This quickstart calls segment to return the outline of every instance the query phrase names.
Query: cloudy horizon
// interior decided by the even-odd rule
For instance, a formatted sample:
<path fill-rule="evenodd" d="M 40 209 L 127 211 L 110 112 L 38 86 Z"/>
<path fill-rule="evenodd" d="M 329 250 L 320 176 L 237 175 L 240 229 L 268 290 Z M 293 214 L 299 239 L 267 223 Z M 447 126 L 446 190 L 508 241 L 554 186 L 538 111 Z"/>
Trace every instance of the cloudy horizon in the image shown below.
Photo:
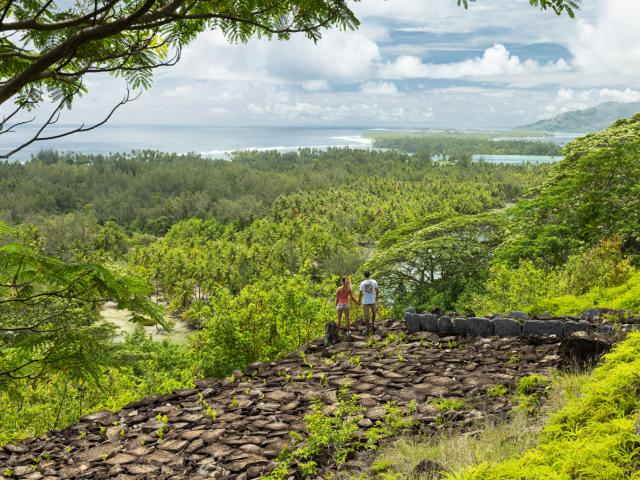
<path fill-rule="evenodd" d="M 607 101 L 640 101 L 640 31 L 633 25 L 640 11 L 640 2 L 617 0 L 586 1 L 574 20 L 530 7 L 526 0 L 477 0 L 467 11 L 457 6 L 455 0 L 366 0 L 352 5 L 362 24 L 355 32 L 325 31 L 317 45 L 300 35 L 283 42 L 254 39 L 243 45 L 229 44 L 219 31 L 206 32 L 185 49 L 179 65 L 155 71 L 154 85 L 135 102 L 120 109 L 111 123 L 125 125 L 145 124 L 232 126 L 329 126 L 352 125 L 440 128 L 506 128 L 525 124 L 569 110 L 585 108 Z M 88 78 L 89 94 L 61 119 L 65 124 L 100 118 L 126 91 L 123 81 L 98 75 Z"/>

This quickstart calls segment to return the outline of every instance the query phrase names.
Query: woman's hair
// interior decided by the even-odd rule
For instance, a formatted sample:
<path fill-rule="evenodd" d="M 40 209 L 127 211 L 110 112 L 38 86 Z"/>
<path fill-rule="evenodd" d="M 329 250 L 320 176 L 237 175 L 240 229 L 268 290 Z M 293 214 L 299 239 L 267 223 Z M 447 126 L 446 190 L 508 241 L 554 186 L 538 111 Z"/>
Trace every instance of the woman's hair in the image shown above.
<path fill-rule="evenodd" d="M 350 291 L 352 287 L 350 278 L 348 275 L 344 275 L 341 277 L 342 285 L 347 287 Z"/>

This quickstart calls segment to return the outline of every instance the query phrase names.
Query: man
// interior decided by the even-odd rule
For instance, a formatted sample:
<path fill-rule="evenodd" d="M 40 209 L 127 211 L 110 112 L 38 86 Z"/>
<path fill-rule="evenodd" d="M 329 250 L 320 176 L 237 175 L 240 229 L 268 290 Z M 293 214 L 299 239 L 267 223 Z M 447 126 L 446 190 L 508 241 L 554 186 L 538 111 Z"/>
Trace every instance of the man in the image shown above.
<path fill-rule="evenodd" d="M 379 293 L 378 285 L 376 281 L 370 278 L 371 274 L 368 270 L 364 272 L 365 280 L 360 285 L 360 291 L 358 299 L 358 302 L 363 304 L 363 308 L 365 328 L 364 333 L 373 332 L 375 328 L 374 328 L 376 313 L 376 303 Z"/>

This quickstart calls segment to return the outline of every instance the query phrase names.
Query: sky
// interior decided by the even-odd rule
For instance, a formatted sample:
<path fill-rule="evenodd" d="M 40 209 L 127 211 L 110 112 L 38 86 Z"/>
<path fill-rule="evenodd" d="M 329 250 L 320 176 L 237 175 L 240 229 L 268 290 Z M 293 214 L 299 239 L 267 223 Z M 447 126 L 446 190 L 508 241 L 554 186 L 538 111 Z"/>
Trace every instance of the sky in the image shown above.
<path fill-rule="evenodd" d="M 300 35 L 288 41 L 251 40 L 246 44 L 230 44 L 219 31 L 205 32 L 186 48 L 179 65 L 156 71 L 153 88 L 143 93 L 140 99 L 118 111 L 112 123 L 134 125 L 141 124 L 233 126 L 381 126 L 435 128 L 505 128 L 526 124 L 565 111 L 584 108 L 606 101 L 640 101 L 640 0 L 585 0 L 575 19 L 530 7 L 528 0 L 476 0 L 466 11 L 453 0 L 364 0 L 351 4 L 362 24 L 357 31 L 325 31 L 317 45 Z M 90 91 L 62 120 L 69 123 L 98 118 L 120 99 L 125 90 L 123 81 L 97 75 L 87 80 Z"/>

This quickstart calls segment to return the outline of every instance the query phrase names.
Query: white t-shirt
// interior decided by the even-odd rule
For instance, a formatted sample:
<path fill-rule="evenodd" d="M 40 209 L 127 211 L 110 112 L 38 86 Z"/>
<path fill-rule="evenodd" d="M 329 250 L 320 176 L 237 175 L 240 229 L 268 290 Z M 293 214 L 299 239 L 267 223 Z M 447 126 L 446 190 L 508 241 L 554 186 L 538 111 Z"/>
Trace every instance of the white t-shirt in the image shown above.
<path fill-rule="evenodd" d="M 372 279 L 368 279 L 361 282 L 360 287 L 360 292 L 364 293 L 362 304 L 376 304 L 376 289 L 379 287 L 376 281 Z"/>

